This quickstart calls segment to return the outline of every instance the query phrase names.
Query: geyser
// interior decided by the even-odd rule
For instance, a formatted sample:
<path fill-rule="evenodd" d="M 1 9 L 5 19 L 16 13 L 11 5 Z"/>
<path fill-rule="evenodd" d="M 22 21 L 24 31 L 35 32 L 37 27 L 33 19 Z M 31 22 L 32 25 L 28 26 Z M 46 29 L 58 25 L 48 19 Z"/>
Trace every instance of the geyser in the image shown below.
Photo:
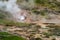
<path fill-rule="evenodd" d="M 10 0 L 6 1 L 2 2 L 4 1 L 0 1 L 0 7 L 1 11 L 3 9 L 3 10 L 11 13 L 15 19 L 15 20 L 19 21 L 23 21 L 25 18 L 25 16 L 20 14 L 22 13 L 21 7 L 20 9 L 16 3 L 17 0 Z M 4 7 L 4 9 L 2 8 Z"/>

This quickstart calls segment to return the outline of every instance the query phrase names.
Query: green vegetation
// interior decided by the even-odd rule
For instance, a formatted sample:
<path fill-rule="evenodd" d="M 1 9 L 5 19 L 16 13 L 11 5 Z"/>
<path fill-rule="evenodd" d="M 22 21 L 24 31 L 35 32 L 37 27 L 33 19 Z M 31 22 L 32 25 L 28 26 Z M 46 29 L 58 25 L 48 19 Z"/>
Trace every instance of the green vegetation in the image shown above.
<path fill-rule="evenodd" d="M 0 19 L 4 19 L 12 17 L 12 16 L 9 12 L 1 11 L 0 9 Z"/>
<path fill-rule="evenodd" d="M 0 19 L 4 19 L 5 17 L 5 15 L 0 13 Z"/>
<path fill-rule="evenodd" d="M 11 26 L 23 26 L 21 27 L 26 26 L 26 27 L 29 26 L 31 25 L 27 23 L 16 22 L 9 20 L 0 19 L 0 25 Z"/>
<path fill-rule="evenodd" d="M 60 36 L 60 28 L 57 28 L 50 30 L 53 34 L 53 35 Z"/>
<path fill-rule="evenodd" d="M 35 2 L 38 4 L 44 4 L 48 2 L 50 0 L 36 0 Z"/>
<path fill-rule="evenodd" d="M 47 39 L 48 38 L 53 35 L 51 34 L 53 33 L 48 33 L 45 32 L 43 33 Z"/>
<path fill-rule="evenodd" d="M 0 40 L 26 40 L 24 38 L 17 36 L 10 34 L 6 32 L 0 32 Z"/>
<path fill-rule="evenodd" d="M 52 34 L 56 36 L 60 36 L 60 26 L 56 25 L 51 25 L 47 27 L 53 28 L 48 30 L 52 33 Z"/>
<path fill-rule="evenodd" d="M 54 10 L 58 10 L 60 7 L 60 2 L 59 2 L 55 0 L 52 1 L 48 0 L 35 0 L 36 5 L 39 5 L 50 8 Z"/>
<path fill-rule="evenodd" d="M 33 9 L 32 12 L 37 15 L 41 15 L 45 17 L 46 15 L 47 17 L 48 11 L 44 10 L 39 11 L 35 9 Z"/>

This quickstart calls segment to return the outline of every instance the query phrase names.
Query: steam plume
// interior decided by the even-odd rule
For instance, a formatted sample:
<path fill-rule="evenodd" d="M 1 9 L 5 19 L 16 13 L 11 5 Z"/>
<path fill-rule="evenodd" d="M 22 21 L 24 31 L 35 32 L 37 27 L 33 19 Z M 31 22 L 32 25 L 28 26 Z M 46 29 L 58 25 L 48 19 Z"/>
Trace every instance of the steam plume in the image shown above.
<path fill-rule="evenodd" d="M 11 13 L 16 19 L 23 20 L 24 18 L 25 17 L 20 15 L 21 11 L 21 10 L 16 3 L 17 0 L 9 0 L 7 1 L 2 2 L 4 1 L 0 1 L 0 9 L 3 10 L 4 10 Z"/>

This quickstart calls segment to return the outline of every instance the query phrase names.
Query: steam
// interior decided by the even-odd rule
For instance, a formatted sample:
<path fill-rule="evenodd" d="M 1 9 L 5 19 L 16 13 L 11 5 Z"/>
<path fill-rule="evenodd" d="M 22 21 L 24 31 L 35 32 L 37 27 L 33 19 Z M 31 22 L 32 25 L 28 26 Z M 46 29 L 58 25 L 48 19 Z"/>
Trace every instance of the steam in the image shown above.
<path fill-rule="evenodd" d="M 22 11 L 18 6 L 16 3 L 17 0 L 10 0 L 6 1 L 2 2 L 4 1 L 0 1 L 0 9 L 3 10 L 4 10 L 11 13 L 14 17 L 15 18 L 20 21 L 20 20 L 24 20 L 25 17 L 21 15 L 21 11 Z"/>
<path fill-rule="evenodd" d="M 17 12 L 21 11 L 21 9 L 17 7 L 19 6 L 16 4 L 16 0 L 9 0 L 6 5 L 7 12 L 8 11 L 13 13 L 17 13 Z"/>

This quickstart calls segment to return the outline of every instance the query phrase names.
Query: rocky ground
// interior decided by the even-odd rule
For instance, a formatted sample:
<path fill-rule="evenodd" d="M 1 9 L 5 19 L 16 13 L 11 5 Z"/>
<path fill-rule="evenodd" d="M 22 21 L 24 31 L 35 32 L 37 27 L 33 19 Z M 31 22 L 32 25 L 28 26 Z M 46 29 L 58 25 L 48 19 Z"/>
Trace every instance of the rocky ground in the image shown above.
<path fill-rule="evenodd" d="M 11 34 L 19 35 L 17 36 L 22 36 L 22 37 L 27 39 L 25 40 L 49 40 L 47 39 L 52 40 L 60 40 L 60 35 L 59 28 L 60 26 L 59 26 L 52 24 L 47 25 L 49 26 L 42 27 L 38 25 L 31 25 L 27 27 L 26 25 L 26 27 L 22 26 L 24 27 L 16 26 L 4 26 L 0 25 L 0 31 L 12 33 Z M 51 26 L 50 27 L 50 25 L 51 25 Z"/>

